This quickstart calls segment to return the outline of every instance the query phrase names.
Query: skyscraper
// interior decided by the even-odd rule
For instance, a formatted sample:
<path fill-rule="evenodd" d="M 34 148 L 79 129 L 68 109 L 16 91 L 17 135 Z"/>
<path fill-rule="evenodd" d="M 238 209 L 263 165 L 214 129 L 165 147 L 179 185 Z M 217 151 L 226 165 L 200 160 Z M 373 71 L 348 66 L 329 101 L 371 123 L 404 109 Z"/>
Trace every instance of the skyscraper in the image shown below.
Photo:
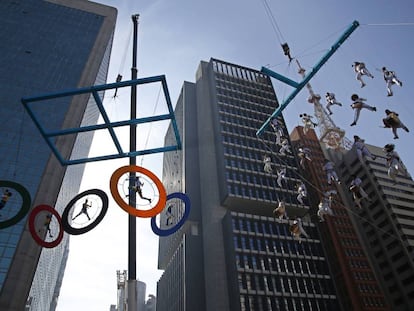
<path fill-rule="evenodd" d="M 413 223 L 414 217 L 414 183 L 410 175 L 399 174 L 395 182 L 387 175 L 387 168 L 385 154 L 381 147 L 366 145 L 371 153 L 376 155 L 376 159 L 364 158 L 362 162 L 358 159 L 356 150 L 352 149 L 336 161 L 340 173 L 345 184 L 349 186 L 354 174 L 362 180 L 362 187 L 369 196 L 372 202 L 364 202 L 362 209 L 356 211 L 353 217 L 365 244 L 366 251 L 369 256 L 392 310 L 411 310 L 414 303 L 414 227 Z M 344 189 L 344 198 L 348 199 L 348 204 L 352 204 L 352 198 L 348 189 Z"/>
<path fill-rule="evenodd" d="M 313 201 L 311 212 L 313 219 L 318 225 L 329 262 L 335 272 L 333 276 L 341 304 L 345 310 L 390 310 L 386 303 L 382 289 L 375 275 L 350 215 L 354 208 L 354 203 L 341 199 L 340 190 L 344 186 L 344 191 L 348 191 L 346 182 L 338 184 L 334 182 L 328 183 L 327 175 L 323 168 L 330 153 L 335 154 L 341 154 L 347 151 L 337 149 L 328 151 L 317 137 L 314 130 L 310 129 L 305 135 L 302 127 L 295 127 L 290 136 L 293 145 L 296 150 L 300 148 L 309 148 L 311 161 L 306 161 L 302 171 L 311 185 L 309 191 L 312 195 Z M 328 197 L 329 193 L 333 193 L 333 199 L 331 205 L 333 216 L 324 216 L 324 221 L 320 223 L 317 214 L 318 204 Z M 335 167 L 335 171 L 340 170 Z"/>
<path fill-rule="evenodd" d="M 0 179 L 12 181 L 20 184 L 28 190 L 31 196 L 32 207 L 42 204 L 53 206 L 61 214 L 65 206 L 78 191 L 83 171 L 83 165 L 62 167 L 53 155 L 20 102 L 20 98 L 98 84 L 103 84 L 106 80 L 117 11 L 113 8 L 84 0 L 23 0 L 19 1 L 5 0 L 0 3 L 1 64 L 0 69 L 0 112 L 4 121 L 0 125 L 2 132 Z M 54 310 L 66 261 L 69 241 L 66 233 L 61 244 L 52 249 L 43 249 L 35 243 L 29 232 L 25 218 L 17 224 L 0 231 L 0 310 L 24 310 L 27 299 L 27 310 Z M 94 124 L 98 120 L 99 112 L 92 99 L 80 97 L 40 104 L 36 111 L 40 120 L 51 129 Z M 88 155 L 92 134 L 56 138 L 55 144 L 61 146 L 65 157 L 76 157 Z M 2 211 L 2 217 L 6 218 L 21 206 L 21 199 L 16 192 Z M 59 230 L 56 225 L 52 230 Z"/>
<path fill-rule="evenodd" d="M 280 153 L 281 146 L 275 145 L 275 134 L 271 128 L 260 138 L 256 137 L 255 132 L 278 104 L 270 78 L 259 71 L 214 59 L 200 64 L 195 83 L 185 82 L 176 106 L 175 113 L 183 140 L 182 152 L 166 153 L 164 157 L 163 181 L 168 193 L 179 191 L 184 192 L 190 197 L 192 207 L 188 221 L 176 234 L 160 239 L 159 256 L 159 268 L 165 270 L 158 283 L 157 294 L 157 310 L 294 310 L 340 310 L 329 267 L 315 226 L 308 218 L 309 202 L 306 197 L 303 205 L 299 202 L 296 188 L 301 178 L 296 157 L 290 152 Z M 272 213 L 280 201 L 285 202 L 289 218 L 302 217 L 303 227 L 310 237 L 295 241 L 290 232 L 291 219 L 276 220 Z M 280 187 L 276 180 L 276 171 L 286 168 L 286 178 Z M 265 155 L 271 158 L 272 173 L 263 171 Z M 289 138 L 283 118 L 279 116 L 278 121 L 289 144 Z M 170 128 L 165 139 L 167 145 L 174 136 Z M 166 227 L 166 215 L 161 213 L 161 226 Z M 175 217 L 179 218 L 180 206 Z"/>

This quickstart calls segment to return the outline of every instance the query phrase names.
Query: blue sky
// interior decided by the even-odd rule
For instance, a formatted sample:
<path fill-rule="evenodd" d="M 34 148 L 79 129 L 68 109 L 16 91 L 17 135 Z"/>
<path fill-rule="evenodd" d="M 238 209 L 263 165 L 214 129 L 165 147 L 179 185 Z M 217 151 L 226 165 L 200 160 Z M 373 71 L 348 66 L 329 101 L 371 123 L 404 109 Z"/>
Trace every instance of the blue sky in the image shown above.
<path fill-rule="evenodd" d="M 118 20 L 115 35 L 108 82 L 114 82 L 118 73 L 122 74 L 125 80 L 130 79 L 131 56 L 129 40 L 132 27 L 131 15 L 139 12 L 138 59 L 138 76 L 143 77 L 166 74 L 173 105 L 177 99 L 184 81 L 195 81 L 195 72 L 201 60 L 208 61 L 211 57 L 257 69 L 265 66 L 296 81 L 300 81 L 295 63 L 289 64 L 280 47 L 280 41 L 288 41 L 293 56 L 298 58 L 302 66 L 309 71 L 355 19 L 361 24 L 311 81 L 314 91 L 322 95 L 329 91 L 335 93 L 338 100 L 343 103 L 342 107 L 334 106 L 332 117 L 337 126 L 345 130 L 348 138 L 358 135 L 370 144 L 382 146 L 388 143 L 394 143 L 410 172 L 414 172 L 414 161 L 410 152 L 414 134 L 413 69 L 414 5 L 412 1 L 366 0 L 362 1 L 302 0 L 285 1 L 267 0 L 283 38 L 278 38 L 266 13 L 262 0 L 192 1 L 187 0 L 175 1 L 125 1 L 103 0 L 98 2 L 116 7 L 118 11 Z M 108 310 L 110 304 L 116 304 L 116 270 L 127 270 L 127 214 L 112 202 L 107 215 L 100 225 L 89 233 L 71 238 L 71 248 L 58 306 L 58 311 L 75 310 Z M 156 294 L 156 283 L 162 273 L 157 268 L 158 238 L 151 232 L 149 219 L 138 219 L 138 244 L 137 277 L 147 283 L 147 294 Z M 110 176 L 117 167 L 127 164 L 127 159 L 88 164 L 82 185 L 82 190 L 97 188 L 107 191 Z M 299 113 L 313 114 L 313 108 L 307 101 L 308 93 L 304 88 L 283 113 L 290 131 L 300 123 Z M 386 108 L 399 112 L 401 119 L 410 129 L 411 133 L 399 132 L 400 140 L 393 140 L 391 130 L 380 128 Z M 367 103 L 378 108 L 377 113 L 363 110 L 357 126 L 349 127 L 353 119 L 350 97 L 354 92 L 367 99 Z M 403 83 L 403 87 L 394 86 L 394 97 L 387 97 L 385 83 L 379 70 L 384 66 L 395 71 Z M 121 92 L 116 100 L 107 99 L 106 106 L 112 117 L 121 119 L 128 106 L 129 97 Z M 139 113 L 149 114 L 153 111 L 157 96 L 155 89 L 138 93 Z M 361 90 L 351 66 L 354 61 L 364 61 L 375 79 L 365 78 L 367 86 Z M 144 157 L 142 165 L 162 177 L 162 155 Z M 274 86 L 280 102 L 293 91 L 290 87 L 274 80 Z M 165 133 L 165 125 L 151 129 L 150 142 L 161 142 Z M 107 145 L 97 137 L 92 147 L 96 151 Z M 142 133 L 142 141 L 146 140 L 147 134 Z"/>

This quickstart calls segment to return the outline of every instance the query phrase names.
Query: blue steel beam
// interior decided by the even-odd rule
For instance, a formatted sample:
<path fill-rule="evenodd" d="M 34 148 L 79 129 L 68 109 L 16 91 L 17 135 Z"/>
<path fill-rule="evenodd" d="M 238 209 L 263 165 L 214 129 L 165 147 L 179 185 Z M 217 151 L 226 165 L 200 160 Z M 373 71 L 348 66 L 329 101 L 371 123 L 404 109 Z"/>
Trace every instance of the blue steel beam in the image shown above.
<path fill-rule="evenodd" d="M 83 163 L 121 158 L 126 157 L 134 157 L 148 154 L 178 150 L 181 150 L 182 146 L 180 137 L 166 81 L 165 75 L 161 75 L 150 77 L 101 85 L 75 89 L 29 97 L 22 98 L 21 101 L 26 110 L 54 154 L 62 165 L 82 164 Z M 98 92 L 112 89 L 137 85 L 142 84 L 154 83 L 161 82 L 163 89 L 165 98 L 169 113 L 142 118 L 111 122 L 104 108 Z M 95 100 L 97 106 L 104 120 L 103 124 L 92 125 L 75 128 L 70 128 L 53 131 L 46 131 L 41 124 L 30 106 L 30 103 L 64 97 L 75 96 L 73 95 L 92 94 Z M 159 121 L 170 120 L 173 128 L 176 140 L 176 145 L 129 152 L 124 152 L 115 133 L 114 128 L 124 126 L 130 126 L 145 123 Z M 51 138 L 66 135 L 98 130 L 107 129 L 114 143 L 118 153 L 87 158 L 67 160 L 63 158 L 56 146 Z"/>
<path fill-rule="evenodd" d="M 273 118 L 279 116 L 282 112 L 294 98 L 319 70 L 328 60 L 359 25 L 359 21 L 354 21 L 330 49 L 321 59 L 316 65 L 310 72 L 310 73 L 303 78 L 302 82 L 297 83 L 281 75 L 266 68 L 267 69 L 262 68 L 262 72 L 283 82 L 291 86 L 295 87 L 292 93 L 286 99 L 272 114 L 264 123 L 261 127 L 256 133 L 257 136 L 261 135 L 267 127 Z"/>

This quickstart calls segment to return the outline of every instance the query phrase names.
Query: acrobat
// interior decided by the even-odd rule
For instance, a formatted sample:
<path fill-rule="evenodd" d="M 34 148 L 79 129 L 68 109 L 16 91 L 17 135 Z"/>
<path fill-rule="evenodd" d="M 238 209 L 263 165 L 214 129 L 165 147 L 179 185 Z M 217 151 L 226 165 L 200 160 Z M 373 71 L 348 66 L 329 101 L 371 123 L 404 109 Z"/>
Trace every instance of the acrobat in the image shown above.
<path fill-rule="evenodd" d="M 295 219 L 291 225 L 290 224 L 289 230 L 294 238 L 294 239 L 300 243 L 301 243 L 302 239 L 301 237 L 302 235 L 306 237 L 307 238 L 309 238 L 309 236 L 306 232 L 303 227 L 301 217 L 300 219 L 299 217 Z"/>
<path fill-rule="evenodd" d="M 299 115 L 302 119 L 302 123 L 304 124 L 303 133 L 306 135 L 308 131 L 318 125 L 318 124 L 312 121 L 312 119 L 313 117 L 305 113 Z"/>
<path fill-rule="evenodd" d="M 361 139 L 359 136 L 355 135 L 354 136 L 354 140 L 353 147 L 355 147 L 358 158 L 362 163 L 364 162 L 363 157 L 363 156 L 367 156 L 372 158 L 374 161 L 376 158 L 376 156 L 371 153 L 366 146 L 365 143 L 364 139 Z"/>
<path fill-rule="evenodd" d="M 172 225 L 175 218 L 175 217 L 172 212 L 173 205 L 169 205 L 167 208 L 166 213 L 166 226 L 168 226 Z"/>
<path fill-rule="evenodd" d="M 340 184 L 341 183 L 339 179 L 335 170 L 334 171 L 335 164 L 327 159 L 325 159 L 325 163 L 323 167 L 324 172 L 325 171 L 327 178 L 328 184 L 331 185 L 332 181 L 337 182 L 335 183 Z"/>
<path fill-rule="evenodd" d="M 407 133 L 410 130 L 403 124 L 399 118 L 399 114 L 396 112 L 387 109 L 385 110 L 386 116 L 383 120 L 383 123 L 385 128 L 391 128 L 394 135 L 394 139 L 398 139 L 399 137 L 397 133 L 397 129 L 400 128 L 404 129 Z"/>
<path fill-rule="evenodd" d="M 352 193 L 352 197 L 353 195 L 354 202 L 359 209 L 362 209 L 361 201 L 364 199 L 370 202 L 372 202 L 372 201 L 362 187 L 362 180 L 354 174 L 350 176 L 353 178 L 350 185 L 350 190 Z"/>
<path fill-rule="evenodd" d="M 291 153 L 291 152 L 288 139 L 287 138 L 283 138 L 282 142 L 281 143 L 281 148 L 279 149 L 279 153 L 283 155 L 284 157 L 286 154 L 286 152 Z"/>
<path fill-rule="evenodd" d="M 333 199 L 333 195 L 337 193 L 334 189 L 329 191 L 325 192 L 323 197 L 318 206 L 317 216 L 319 217 L 320 222 L 324 222 L 325 220 L 324 215 L 334 216 L 333 209 L 332 211 L 331 204 Z"/>
<path fill-rule="evenodd" d="M 302 182 L 301 182 L 297 184 L 297 194 L 298 192 L 297 198 L 298 202 L 302 205 L 304 205 L 303 198 L 307 197 L 307 190 L 305 184 Z"/>
<path fill-rule="evenodd" d="M 331 116 L 333 113 L 330 108 L 333 104 L 334 105 L 342 106 L 342 103 L 338 102 L 335 97 L 335 94 L 333 93 L 327 92 L 325 96 L 327 103 L 326 108 Z"/>
<path fill-rule="evenodd" d="M 391 87 L 394 84 L 396 84 L 401 87 L 402 86 L 402 82 L 396 77 L 396 75 L 394 71 L 387 70 L 386 66 L 385 68 L 384 66 L 382 69 L 384 80 L 386 81 L 387 91 L 387 96 L 393 96 L 393 93 Z"/>
<path fill-rule="evenodd" d="M 305 162 L 307 161 L 311 162 L 312 160 L 310 154 L 311 156 L 311 151 L 309 148 L 305 147 L 299 147 L 298 150 L 298 156 L 300 160 L 300 164 L 303 169 L 305 169 Z"/>
<path fill-rule="evenodd" d="M 271 160 L 270 156 L 265 155 L 263 160 L 264 164 L 264 170 L 265 172 L 270 174 L 273 173 L 273 172 L 271 164 Z"/>
<path fill-rule="evenodd" d="M 275 133 L 276 137 L 276 141 L 275 141 L 277 145 L 281 146 L 281 140 L 283 136 L 283 128 L 281 123 L 277 118 L 273 118 L 270 123 Z"/>
<path fill-rule="evenodd" d="M 368 70 L 363 62 L 354 62 L 352 66 L 353 67 L 356 74 L 356 78 L 361 84 L 361 88 L 362 88 L 366 85 L 363 80 L 361 76 L 365 75 L 371 78 L 375 78 L 374 77 Z"/>
<path fill-rule="evenodd" d="M 43 226 L 47 233 L 49 233 L 49 237 L 52 238 L 53 238 L 53 236 L 51 232 L 50 225 L 51 225 L 52 217 L 53 217 L 51 213 L 48 213 L 45 217 L 45 219 L 43 225 Z M 39 229 L 38 232 L 41 233 L 41 229 Z"/>
<path fill-rule="evenodd" d="M 278 219 L 282 220 L 283 218 L 288 219 L 287 213 L 286 210 L 286 206 L 284 201 L 279 201 L 277 206 L 273 211 L 273 215 L 274 213 L 275 217 L 278 217 Z"/>
<path fill-rule="evenodd" d="M 74 217 L 71 219 L 74 220 L 79 216 L 82 214 L 85 214 L 90 222 L 91 219 L 88 213 L 88 207 L 89 209 L 92 205 L 93 204 L 88 204 L 88 199 L 85 199 L 85 201 L 82 205 L 81 211 Z"/>
<path fill-rule="evenodd" d="M 144 185 L 143 181 L 142 183 L 139 176 L 136 176 L 135 179 L 134 184 L 131 188 L 130 186 L 129 189 L 135 191 L 140 197 L 142 199 L 147 200 L 150 204 L 152 200 L 149 198 L 143 196 L 142 191 L 142 186 Z M 127 196 L 128 198 L 128 195 Z"/>
<path fill-rule="evenodd" d="M 277 171 L 277 183 L 281 189 L 283 186 L 282 181 L 285 180 L 286 180 L 286 168 L 284 167 L 278 170 Z"/>
<path fill-rule="evenodd" d="M 12 195 L 12 192 L 7 189 L 6 188 L 3 192 L 0 202 L 0 210 L 4 208 L 7 203 Z"/>
<path fill-rule="evenodd" d="M 350 98 L 354 101 L 353 102 L 350 106 L 355 110 L 354 115 L 354 119 L 350 126 L 354 126 L 356 125 L 360 115 L 361 110 L 365 108 L 366 109 L 372 111 L 376 111 L 377 109 L 376 107 L 372 106 L 369 105 L 365 103 L 366 99 L 362 98 L 360 98 L 357 94 L 353 94 Z"/>
<path fill-rule="evenodd" d="M 398 154 L 395 150 L 395 145 L 393 144 L 386 144 L 383 149 L 385 153 L 386 163 L 387 163 L 388 171 L 387 173 L 390 178 L 396 183 L 396 178 L 398 174 L 399 173 L 400 173 L 408 178 L 409 174 L 405 166 L 402 162 Z"/>

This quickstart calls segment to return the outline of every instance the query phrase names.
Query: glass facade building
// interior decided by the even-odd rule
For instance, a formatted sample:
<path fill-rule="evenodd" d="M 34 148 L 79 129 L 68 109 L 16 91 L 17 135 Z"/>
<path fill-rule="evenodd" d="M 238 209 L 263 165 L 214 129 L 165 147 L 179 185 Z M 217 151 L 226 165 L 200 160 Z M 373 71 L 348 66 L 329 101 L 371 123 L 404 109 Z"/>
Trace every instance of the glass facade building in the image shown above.
<path fill-rule="evenodd" d="M 0 71 L 0 110 L 4 121 L 0 125 L 3 135 L 1 149 L 0 179 L 19 183 L 30 192 L 33 207 L 43 203 L 52 206 L 61 214 L 66 205 L 78 192 L 84 166 L 62 167 L 55 158 L 21 103 L 21 98 L 50 93 L 68 89 L 105 83 L 117 13 L 115 9 L 88 1 L 45 0 L 23 0 L 19 1 L 5 0 L 0 3 L 1 62 Z M 25 218 L 17 224 L 0 231 L 0 309 L 5 310 L 28 310 L 54 310 L 67 257 L 69 239 L 66 233 L 62 242 L 56 248 L 43 250 L 34 241 L 29 232 Z M 96 123 L 100 112 L 87 98 L 67 98 L 63 100 L 40 103 L 34 107 L 37 118 L 50 129 L 58 129 Z M 66 156 L 76 158 L 88 155 L 92 134 L 56 138 L 55 142 Z M 2 217 L 8 218 L 21 206 L 22 198 L 16 192 L 2 210 Z M 58 225 L 52 223 L 51 230 L 57 235 Z"/>
<path fill-rule="evenodd" d="M 195 83 L 184 83 L 175 111 L 183 143 L 183 151 L 164 154 L 163 182 L 168 193 L 178 191 L 185 192 L 190 198 L 192 207 L 188 221 L 178 232 L 170 236 L 160 238 L 159 251 L 159 268 L 165 270 L 157 286 L 157 310 L 319 310 L 340 310 L 334 285 L 317 229 L 308 216 L 309 202 L 306 198 L 303 205 L 298 203 L 296 187 L 300 179 L 298 162 L 293 153 L 281 154 L 275 143 L 275 136 L 271 128 L 261 137 L 256 137 L 256 131 L 274 110 L 278 103 L 270 78 L 259 71 L 215 59 L 200 64 Z M 273 211 L 279 201 L 285 201 L 289 217 L 302 217 L 304 229 L 310 235 L 300 243 L 292 238 L 289 230 L 290 220 L 276 220 L 273 216 Z M 283 187 L 279 187 L 276 181 L 276 170 L 286 167 L 286 179 Z M 263 171 L 263 160 L 265 155 L 271 156 L 273 175 Z M 279 117 L 284 137 L 289 138 L 283 118 Z M 174 137 L 170 128 L 165 138 L 166 144 Z M 161 227 L 165 226 L 166 215 L 162 213 L 160 219 Z M 178 217 L 183 208 L 175 203 Z"/>

